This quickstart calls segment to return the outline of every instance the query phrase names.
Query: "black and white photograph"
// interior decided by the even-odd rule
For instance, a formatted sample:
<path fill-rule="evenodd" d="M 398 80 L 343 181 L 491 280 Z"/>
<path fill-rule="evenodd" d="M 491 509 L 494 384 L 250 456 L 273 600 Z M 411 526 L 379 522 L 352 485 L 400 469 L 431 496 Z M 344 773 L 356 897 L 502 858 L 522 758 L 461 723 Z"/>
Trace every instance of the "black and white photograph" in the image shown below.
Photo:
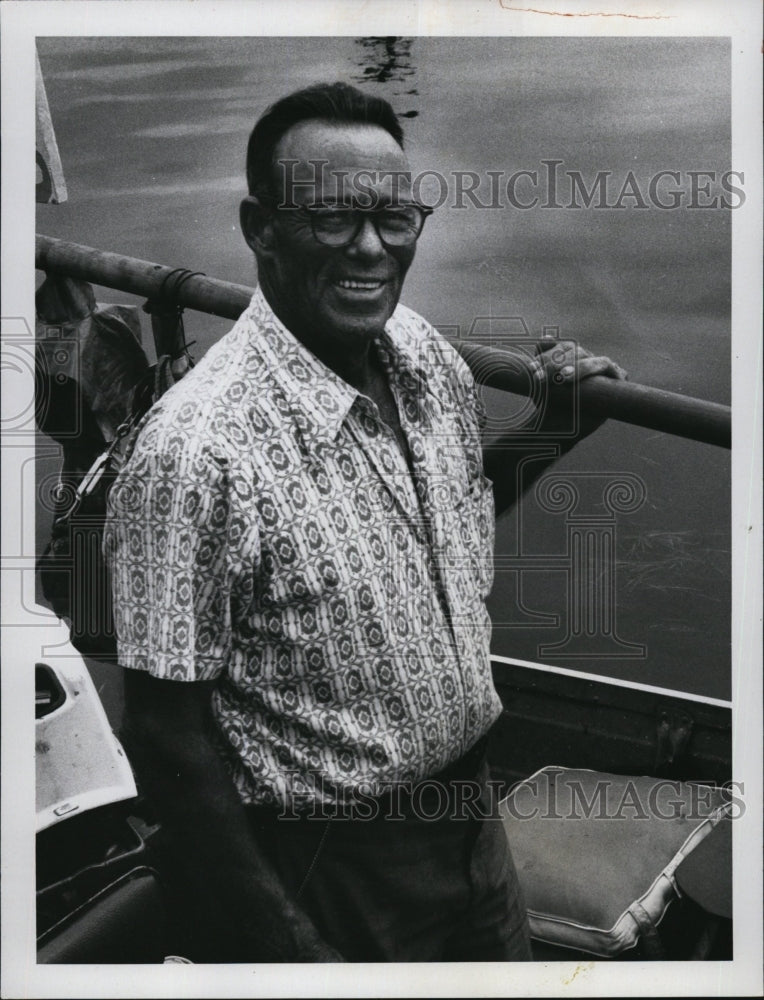
<path fill-rule="evenodd" d="M 761 11 L 754 4 L 434 2 L 74 2 L 3 4 L 3 996 L 78 997 L 760 995 L 762 987 L 761 740 Z"/>

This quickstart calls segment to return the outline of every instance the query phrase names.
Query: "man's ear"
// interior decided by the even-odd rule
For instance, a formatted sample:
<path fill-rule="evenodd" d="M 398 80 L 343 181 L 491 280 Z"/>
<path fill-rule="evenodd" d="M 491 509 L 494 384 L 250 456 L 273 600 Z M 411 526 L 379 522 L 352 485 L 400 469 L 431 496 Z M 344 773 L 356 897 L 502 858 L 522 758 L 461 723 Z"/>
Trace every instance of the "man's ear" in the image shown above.
<path fill-rule="evenodd" d="M 261 253 L 270 249 L 273 241 L 273 214 L 255 195 L 249 195 L 242 200 L 240 207 L 240 222 L 242 233 L 249 247 L 256 253 Z"/>

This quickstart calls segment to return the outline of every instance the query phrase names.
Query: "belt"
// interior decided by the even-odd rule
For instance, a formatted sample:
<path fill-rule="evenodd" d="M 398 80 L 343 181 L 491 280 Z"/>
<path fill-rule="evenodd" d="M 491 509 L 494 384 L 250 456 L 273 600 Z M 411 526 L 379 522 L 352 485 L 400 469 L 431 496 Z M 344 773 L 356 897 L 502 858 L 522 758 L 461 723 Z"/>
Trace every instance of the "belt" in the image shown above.
<path fill-rule="evenodd" d="M 455 781 L 461 781 L 473 779 L 477 776 L 486 756 L 488 740 L 488 736 L 483 736 L 461 757 L 436 774 L 424 780 L 426 782 L 436 782 L 446 784 Z"/>
<path fill-rule="evenodd" d="M 429 818 L 439 815 L 445 817 L 452 813 L 451 805 L 459 797 L 458 784 L 477 780 L 485 760 L 488 740 L 486 736 L 477 741 L 465 754 L 440 771 L 419 781 L 393 786 L 374 800 L 377 805 L 377 815 L 381 818 L 395 814 L 408 818 L 417 816 Z"/>

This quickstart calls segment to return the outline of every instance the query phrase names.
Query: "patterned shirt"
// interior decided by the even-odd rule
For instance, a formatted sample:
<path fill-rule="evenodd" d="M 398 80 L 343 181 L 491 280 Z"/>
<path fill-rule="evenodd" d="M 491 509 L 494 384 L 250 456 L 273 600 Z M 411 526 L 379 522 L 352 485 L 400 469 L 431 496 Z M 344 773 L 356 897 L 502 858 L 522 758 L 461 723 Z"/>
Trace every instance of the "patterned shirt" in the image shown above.
<path fill-rule="evenodd" d="M 111 567 L 120 663 L 169 680 L 214 680 L 213 708 L 223 752 L 243 802 L 287 806 L 352 800 L 360 792 L 377 794 L 390 784 L 429 777 L 462 755 L 494 722 L 502 708 L 492 682 L 489 656 L 490 624 L 484 601 L 492 582 L 494 514 L 490 482 L 483 476 L 480 437 L 484 414 L 470 372 L 455 350 L 422 318 L 400 304 L 374 345 L 391 387 L 410 454 L 410 465 L 374 403 L 327 368 L 282 325 L 258 289 L 241 319 L 147 415 L 111 495 L 104 550 Z"/>

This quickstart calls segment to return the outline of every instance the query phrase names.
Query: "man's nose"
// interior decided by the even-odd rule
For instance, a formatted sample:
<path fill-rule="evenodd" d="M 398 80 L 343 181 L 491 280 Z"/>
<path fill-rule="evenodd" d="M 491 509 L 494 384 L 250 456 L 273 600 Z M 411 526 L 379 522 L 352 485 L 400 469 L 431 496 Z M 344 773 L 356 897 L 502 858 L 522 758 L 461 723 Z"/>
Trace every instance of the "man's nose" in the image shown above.
<path fill-rule="evenodd" d="M 372 217 L 365 216 L 356 237 L 348 247 L 351 254 L 379 260 L 385 253 L 385 248 L 379 236 Z"/>

